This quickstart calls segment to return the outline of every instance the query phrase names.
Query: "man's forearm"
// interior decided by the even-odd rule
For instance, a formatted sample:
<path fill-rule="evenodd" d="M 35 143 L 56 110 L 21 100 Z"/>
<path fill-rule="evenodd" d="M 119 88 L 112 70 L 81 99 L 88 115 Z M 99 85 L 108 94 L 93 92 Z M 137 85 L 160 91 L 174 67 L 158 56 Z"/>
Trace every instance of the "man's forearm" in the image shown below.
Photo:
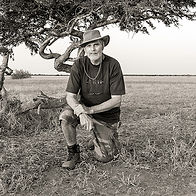
<path fill-rule="evenodd" d="M 78 102 L 77 95 L 70 93 L 69 93 L 66 98 L 68 105 L 73 109 L 75 114 L 78 116 L 82 113 L 87 114 L 91 114 L 100 113 L 106 111 L 107 111 L 113 108 L 118 107 L 121 105 L 121 96 L 112 96 L 112 98 L 100 104 L 94 106 L 88 107 Z"/>
<path fill-rule="evenodd" d="M 69 97 L 71 96 L 67 96 L 66 101 L 67 99 L 67 103 L 73 110 L 80 104 L 78 100 L 77 99 L 77 95 L 73 96 Z"/>
<path fill-rule="evenodd" d="M 90 111 L 92 111 L 92 113 L 90 114 L 98 113 L 102 112 L 107 111 L 113 108 L 118 107 L 121 105 L 121 97 L 114 97 L 116 98 L 112 98 L 100 104 L 90 107 Z"/>

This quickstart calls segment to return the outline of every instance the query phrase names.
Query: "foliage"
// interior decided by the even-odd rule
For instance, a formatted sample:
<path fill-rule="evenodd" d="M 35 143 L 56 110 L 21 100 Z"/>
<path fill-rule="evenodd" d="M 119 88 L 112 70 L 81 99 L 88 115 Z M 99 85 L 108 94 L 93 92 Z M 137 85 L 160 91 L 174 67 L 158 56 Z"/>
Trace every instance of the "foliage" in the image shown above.
<path fill-rule="evenodd" d="M 27 71 L 20 69 L 22 70 L 15 70 L 15 72 L 11 75 L 12 79 L 18 79 L 31 78 L 31 73 L 30 73 Z"/>
<path fill-rule="evenodd" d="M 52 35 L 57 37 L 72 36 L 81 37 L 80 31 L 87 29 L 91 29 L 99 27 L 104 27 L 110 24 L 116 24 L 122 31 L 131 31 L 136 32 L 141 31 L 147 33 L 148 31 L 148 27 L 154 28 L 153 23 L 153 19 L 163 23 L 168 26 L 172 24 L 177 25 L 180 18 L 186 18 L 192 20 L 195 15 L 191 12 L 196 5 L 195 0 L 171 0 L 169 1 L 161 0 L 87 0 L 83 1 L 79 0 L 75 1 L 71 0 L 66 1 L 62 0 L 0 0 L 1 9 L 0 12 L 0 42 L 2 46 L 11 48 L 23 43 L 33 52 L 37 52 L 39 47 L 39 42 L 41 42 L 48 36 Z"/>

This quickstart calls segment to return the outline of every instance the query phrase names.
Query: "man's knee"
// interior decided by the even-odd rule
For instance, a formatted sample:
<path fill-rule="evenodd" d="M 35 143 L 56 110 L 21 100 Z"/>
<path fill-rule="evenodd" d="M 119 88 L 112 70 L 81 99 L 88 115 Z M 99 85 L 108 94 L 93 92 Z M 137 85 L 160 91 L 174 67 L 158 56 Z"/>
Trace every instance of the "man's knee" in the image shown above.
<path fill-rule="evenodd" d="M 108 142 L 106 141 L 97 143 L 97 141 L 95 140 L 93 140 L 94 146 L 94 155 L 97 160 L 101 162 L 106 163 L 114 159 L 119 155 L 120 151 L 119 145 L 118 147 L 116 144 L 116 143 L 110 141 Z"/>
<path fill-rule="evenodd" d="M 60 126 L 62 123 L 66 126 L 67 126 L 71 125 L 75 127 L 76 125 L 77 127 L 78 121 L 77 123 L 77 118 L 74 114 L 72 109 L 70 108 L 64 108 L 66 109 L 62 112 L 61 113 L 59 116 Z"/>
<path fill-rule="evenodd" d="M 73 113 L 70 109 L 66 109 L 62 112 L 61 113 L 59 116 L 59 120 L 68 121 L 69 121 L 70 117 L 71 119 L 73 115 L 72 113 Z"/>

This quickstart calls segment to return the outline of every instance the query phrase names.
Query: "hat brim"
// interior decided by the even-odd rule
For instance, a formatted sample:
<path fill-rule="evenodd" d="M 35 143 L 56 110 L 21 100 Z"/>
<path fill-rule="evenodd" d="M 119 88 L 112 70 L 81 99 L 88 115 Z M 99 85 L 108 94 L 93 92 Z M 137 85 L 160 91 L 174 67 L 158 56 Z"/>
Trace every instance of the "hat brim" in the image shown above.
<path fill-rule="evenodd" d="M 79 45 L 82 47 L 84 47 L 88 44 L 95 41 L 99 40 L 103 40 L 104 44 L 104 46 L 107 46 L 110 40 L 110 36 L 108 35 L 101 37 L 95 39 L 89 40 L 85 42 L 83 42 Z"/>

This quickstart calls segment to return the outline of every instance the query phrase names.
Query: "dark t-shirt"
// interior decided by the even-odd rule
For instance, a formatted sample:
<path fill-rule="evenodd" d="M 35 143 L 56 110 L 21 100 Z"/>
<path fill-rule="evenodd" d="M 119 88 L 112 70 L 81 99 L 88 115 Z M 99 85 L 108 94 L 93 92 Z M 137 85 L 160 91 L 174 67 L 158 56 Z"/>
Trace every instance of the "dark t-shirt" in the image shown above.
<path fill-rule="evenodd" d="M 93 65 L 90 61 L 88 57 L 83 57 L 77 60 L 72 67 L 70 75 L 68 82 L 66 91 L 76 94 L 80 93 L 81 97 L 81 102 L 89 107 L 92 106 L 103 103 L 111 98 L 111 95 L 121 95 L 125 94 L 125 86 L 122 71 L 120 65 L 117 60 L 107 55 L 104 55 L 104 59 L 101 65 Z M 93 117 L 98 120 L 100 120 L 111 123 L 119 122 L 120 112 L 120 107 L 116 107 L 112 109 L 101 113 L 93 114 Z"/>

